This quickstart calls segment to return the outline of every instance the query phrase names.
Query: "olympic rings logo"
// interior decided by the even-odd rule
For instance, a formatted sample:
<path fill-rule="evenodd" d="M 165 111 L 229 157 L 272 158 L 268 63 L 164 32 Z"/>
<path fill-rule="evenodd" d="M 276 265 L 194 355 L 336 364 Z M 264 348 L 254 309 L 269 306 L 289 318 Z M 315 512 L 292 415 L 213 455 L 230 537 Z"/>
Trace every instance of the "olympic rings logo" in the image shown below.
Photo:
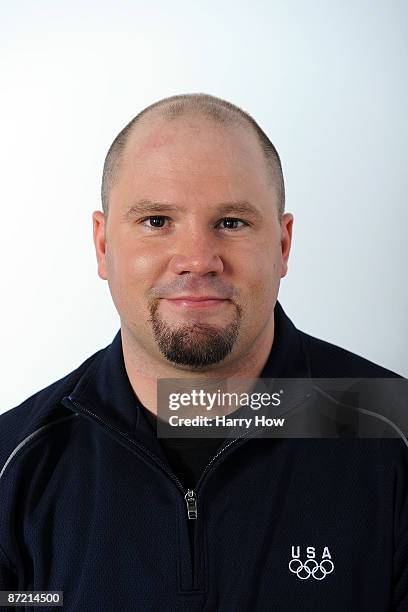
<path fill-rule="evenodd" d="M 289 570 L 303 580 L 307 580 L 311 576 L 317 580 L 321 580 L 334 571 L 334 563 L 329 559 L 324 559 L 319 563 L 314 559 L 311 558 L 304 562 L 297 558 L 293 558 L 289 563 Z"/>

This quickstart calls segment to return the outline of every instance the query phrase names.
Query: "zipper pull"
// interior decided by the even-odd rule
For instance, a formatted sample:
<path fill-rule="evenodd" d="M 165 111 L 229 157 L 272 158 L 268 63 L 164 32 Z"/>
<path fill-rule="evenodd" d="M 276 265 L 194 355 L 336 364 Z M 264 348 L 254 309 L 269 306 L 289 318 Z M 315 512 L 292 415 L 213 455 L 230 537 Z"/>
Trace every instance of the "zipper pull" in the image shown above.
<path fill-rule="evenodd" d="M 197 499 L 194 490 L 188 488 L 187 492 L 184 497 L 186 501 L 187 507 L 188 518 L 191 519 L 197 519 Z"/>

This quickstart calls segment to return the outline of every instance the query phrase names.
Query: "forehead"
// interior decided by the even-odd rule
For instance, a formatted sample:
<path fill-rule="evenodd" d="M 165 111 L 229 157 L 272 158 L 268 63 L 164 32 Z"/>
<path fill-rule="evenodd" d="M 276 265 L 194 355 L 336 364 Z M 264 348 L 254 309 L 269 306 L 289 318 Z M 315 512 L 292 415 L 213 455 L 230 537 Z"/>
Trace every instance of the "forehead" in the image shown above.
<path fill-rule="evenodd" d="M 221 160 L 230 160 L 236 164 L 243 164 L 264 167 L 265 161 L 261 147 L 253 129 L 239 124 L 221 124 L 210 118 L 199 116 L 185 116 L 168 119 L 151 113 L 136 126 L 130 136 L 123 153 L 122 160 L 124 164 L 132 165 L 133 159 L 139 163 L 148 162 L 154 163 L 155 158 L 173 162 L 177 167 L 177 159 L 189 158 L 192 162 L 205 160 L 207 165 L 211 165 L 211 160 L 218 165 Z"/>
<path fill-rule="evenodd" d="M 255 133 L 249 126 L 220 124 L 211 119 L 195 116 L 179 117 L 171 119 L 149 115 L 136 126 L 128 139 L 121 158 L 117 180 L 111 191 L 112 199 L 127 203 L 132 197 L 161 200 L 210 201 L 238 199 L 264 199 L 266 190 L 270 198 L 270 172 L 267 166 L 262 149 Z"/>

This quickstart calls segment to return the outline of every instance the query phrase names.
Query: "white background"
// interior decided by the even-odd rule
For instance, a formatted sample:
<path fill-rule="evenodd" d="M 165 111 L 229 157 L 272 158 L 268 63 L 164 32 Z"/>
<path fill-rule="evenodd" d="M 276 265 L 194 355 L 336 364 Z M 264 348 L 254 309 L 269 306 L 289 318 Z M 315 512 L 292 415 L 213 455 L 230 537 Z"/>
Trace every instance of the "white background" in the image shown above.
<path fill-rule="evenodd" d="M 301 330 L 343 346 L 401 374 L 408 375 L 407 272 L 408 184 L 407 3 L 403 1 L 343 0 L 331 1 L 301 0 L 192 2 L 158 0 L 149 7 L 147 1 L 18 1 L 2 4 L 0 33 L 1 45 L 1 248 L 2 274 L 1 327 L 1 413 L 77 367 L 86 357 L 110 343 L 120 324 L 106 283 L 98 277 L 92 237 L 91 211 L 100 208 L 99 189 L 104 156 L 115 135 L 140 109 L 162 97 L 179 93 L 204 92 L 223 97 L 250 112 L 275 143 L 283 163 L 287 194 L 287 210 L 295 214 L 294 237 L 288 276 L 282 281 L 279 299 L 290 318 Z"/>

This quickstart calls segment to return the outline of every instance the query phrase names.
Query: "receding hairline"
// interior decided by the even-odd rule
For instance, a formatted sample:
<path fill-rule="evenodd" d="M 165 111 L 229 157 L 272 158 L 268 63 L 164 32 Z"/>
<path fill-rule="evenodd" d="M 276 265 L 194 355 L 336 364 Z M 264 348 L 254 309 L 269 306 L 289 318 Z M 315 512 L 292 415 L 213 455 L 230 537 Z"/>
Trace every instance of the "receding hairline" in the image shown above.
<path fill-rule="evenodd" d="M 285 205 L 285 191 L 283 173 L 279 155 L 274 145 L 253 118 L 239 107 L 227 101 L 208 94 L 181 94 L 162 99 L 148 106 L 139 113 L 121 130 L 112 143 L 108 151 L 104 162 L 101 193 L 103 210 L 106 216 L 108 215 L 109 203 L 109 195 L 113 185 L 117 180 L 121 163 L 129 140 L 138 125 L 143 123 L 147 120 L 164 119 L 170 121 L 183 117 L 193 116 L 207 118 L 218 124 L 226 126 L 240 126 L 246 128 L 251 128 L 259 143 L 272 178 L 272 183 L 278 199 L 278 214 L 280 219 L 284 211 Z"/>

